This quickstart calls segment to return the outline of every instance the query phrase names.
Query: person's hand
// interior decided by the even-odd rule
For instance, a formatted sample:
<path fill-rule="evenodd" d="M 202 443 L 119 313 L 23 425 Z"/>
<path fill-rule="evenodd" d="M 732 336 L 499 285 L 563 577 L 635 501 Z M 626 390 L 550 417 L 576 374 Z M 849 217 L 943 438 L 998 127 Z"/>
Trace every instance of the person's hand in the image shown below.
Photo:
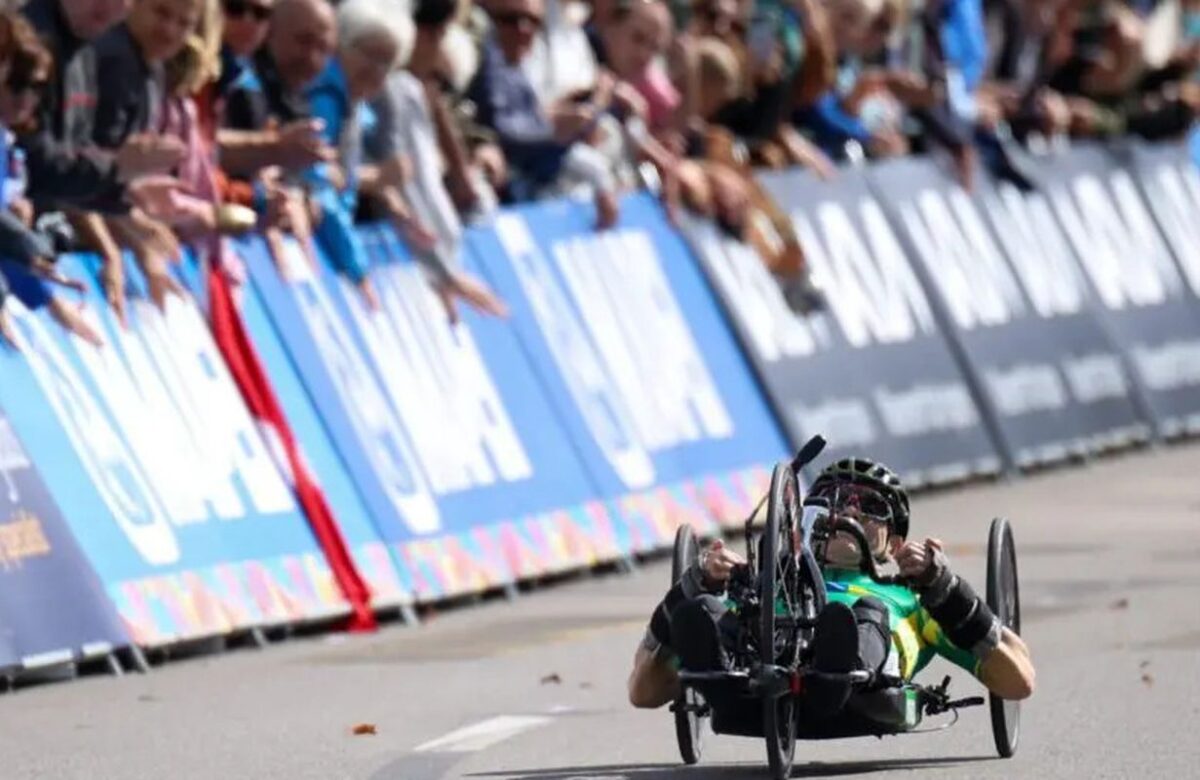
<path fill-rule="evenodd" d="M 607 190 L 600 190 L 596 192 L 597 230 L 606 230 L 615 226 L 619 220 L 619 204 L 616 194 Z"/>
<path fill-rule="evenodd" d="M 580 139 L 590 130 L 596 119 L 596 109 L 590 105 L 568 104 L 560 107 L 556 110 L 551 118 L 554 130 L 554 136 L 556 141 L 563 144 L 571 143 Z"/>
<path fill-rule="evenodd" d="M 169 222 L 188 215 L 188 209 L 180 207 L 179 196 L 188 194 L 188 186 L 174 177 L 160 175 L 140 177 L 129 184 L 127 193 L 133 205 L 151 217 Z"/>
<path fill-rule="evenodd" d="M 461 300 L 483 314 L 500 318 L 507 317 L 509 312 L 505 303 L 481 281 L 468 274 L 459 272 L 452 275 L 443 282 L 437 285 L 436 290 L 446 311 L 449 322 L 456 325 L 459 321 L 457 302 Z"/>
<path fill-rule="evenodd" d="M 292 170 L 302 169 L 320 163 L 335 162 L 337 155 L 336 150 L 326 143 L 322 137 L 323 125 L 321 120 L 303 119 L 286 124 L 278 129 L 274 146 L 278 164 Z"/>
<path fill-rule="evenodd" d="M 156 252 L 144 253 L 136 253 L 140 268 L 146 280 L 150 299 L 160 311 L 165 311 L 167 294 L 183 297 L 185 292 L 181 284 L 175 279 L 170 270 L 170 263 L 168 258 Z"/>
<path fill-rule="evenodd" d="M 1071 109 L 1066 99 L 1058 92 L 1048 89 L 1042 89 L 1035 98 L 1035 109 L 1040 118 L 1043 131 L 1050 135 L 1059 135 L 1069 132 L 1071 124 Z"/>
<path fill-rule="evenodd" d="M 951 153 L 957 177 L 962 188 L 969 193 L 974 191 L 977 163 L 977 153 L 974 147 L 968 143 L 952 150 Z"/>
<path fill-rule="evenodd" d="M 82 305 L 72 305 L 57 297 L 52 297 L 48 305 L 48 311 L 51 317 L 62 327 L 70 333 L 99 348 L 105 344 L 99 332 L 82 316 Z"/>
<path fill-rule="evenodd" d="M 885 129 L 873 133 L 868 142 L 868 148 L 872 155 L 879 157 L 892 157 L 904 155 L 908 150 L 908 143 L 904 136 L 895 130 Z"/>
<path fill-rule="evenodd" d="M 495 189 L 500 190 L 508 180 L 508 168 L 506 159 L 501 148 L 495 144 L 484 144 L 474 150 L 473 159 L 476 166 L 480 169 L 488 183 Z M 469 181 L 465 181 L 466 186 L 470 187 L 472 197 L 478 200 L 478 195 L 474 190 Z"/>
<path fill-rule="evenodd" d="M 621 81 L 614 86 L 612 93 L 612 106 L 622 113 L 626 119 L 637 117 L 644 120 L 648 118 L 649 112 L 649 107 L 645 98 L 629 82 Z"/>
<path fill-rule="evenodd" d="M 415 217 L 411 217 L 401 223 L 400 227 L 404 240 L 413 249 L 420 252 L 432 252 L 437 246 L 439 236 L 420 220 Z"/>
<path fill-rule="evenodd" d="M 949 570 L 949 562 L 944 553 L 941 540 L 927 538 L 923 542 L 909 541 L 904 544 L 895 557 L 901 575 L 919 588 L 924 588 L 943 578 Z"/>
<path fill-rule="evenodd" d="M 122 181 L 131 182 L 142 177 L 166 173 L 177 166 L 185 154 L 186 147 L 179 138 L 154 134 L 142 133 L 130 137 L 117 151 L 115 159 L 119 177 Z"/>
<path fill-rule="evenodd" d="M 87 289 L 83 281 L 64 275 L 57 267 L 53 260 L 45 258 L 35 258 L 32 263 L 31 269 L 35 275 L 50 283 L 72 290 L 81 295 L 85 294 Z"/>
<path fill-rule="evenodd" d="M 378 295 L 373 283 L 369 277 L 365 277 L 355 284 L 368 311 L 373 313 L 379 311 L 381 307 Z"/>
<path fill-rule="evenodd" d="M 716 588 L 723 587 L 729 580 L 732 572 L 735 567 L 746 564 L 746 560 L 736 552 L 726 546 L 723 540 L 717 539 L 708 547 L 700 553 L 698 561 L 701 573 L 708 586 Z"/>
<path fill-rule="evenodd" d="M 14 350 L 19 350 L 13 329 L 6 310 L 2 306 L 3 301 L 0 301 L 0 343 Z"/>
<path fill-rule="evenodd" d="M 18 198 L 9 203 L 9 209 L 21 222 L 25 227 L 29 228 L 33 226 L 35 214 L 35 210 L 31 201 L 26 198 Z"/>
<path fill-rule="evenodd" d="M 99 279 L 106 302 L 112 310 L 122 328 L 126 326 L 125 276 L 123 260 L 120 254 L 103 256 Z"/>

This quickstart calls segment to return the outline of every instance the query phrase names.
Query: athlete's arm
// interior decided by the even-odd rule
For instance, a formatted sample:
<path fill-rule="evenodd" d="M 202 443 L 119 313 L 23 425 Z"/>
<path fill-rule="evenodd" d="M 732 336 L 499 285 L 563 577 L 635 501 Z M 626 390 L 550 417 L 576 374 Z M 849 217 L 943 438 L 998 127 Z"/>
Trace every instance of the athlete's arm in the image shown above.
<path fill-rule="evenodd" d="M 689 569 L 656 607 L 644 637 L 635 654 L 633 668 L 627 684 L 629 699 L 632 705 L 639 708 L 657 708 L 675 699 L 679 692 L 679 676 L 673 664 L 670 649 L 670 611 L 683 599 L 694 598 L 704 590 L 721 590 L 728 581 L 734 567 L 745 563 L 744 559 L 718 539 L 701 555 L 699 569 Z"/>
<path fill-rule="evenodd" d="M 1007 628 L 1003 628 L 999 645 L 982 659 L 978 675 L 981 682 L 992 692 L 1004 699 L 1017 700 L 1025 699 L 1032 695 L 1035 687 L 1035 671 L 1028 648 L 1020 636 Z"/>
<path fill-rule="evenodd" d="M 971 654 L 978 659 L 977 676 L 990 691 L 1005 699 L 1020 700 L 1032 695 L 1035 685 L 1035 671 L 1028 648 L 1019 636 L 1007 628 L 1001 626 L 984 601 L 978 597 L 968 583 L 951 572 L 940 541 L 928 539 L 923 542 L 907 542 L 896 556 L 901 573 L 922 585 L 918 589 L 922 604 L 951 643 L 961 649 L 956 655 Z"/>
<path fill-rule="evenodd" d="M 652 709 L 660 707 L 675 699 L 679 692 L 679 680 L 677 672 L 668 659 L 662 657 L 643 642 L 637 649 L 634 660 L 634 665 L 627 684 L 630 703 L 635 707 Z"/>

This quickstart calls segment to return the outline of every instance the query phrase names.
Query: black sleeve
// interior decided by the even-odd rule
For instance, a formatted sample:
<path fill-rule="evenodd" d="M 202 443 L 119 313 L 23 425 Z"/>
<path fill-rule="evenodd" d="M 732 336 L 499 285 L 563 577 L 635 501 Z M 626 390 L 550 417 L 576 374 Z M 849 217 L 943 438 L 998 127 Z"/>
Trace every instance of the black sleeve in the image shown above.
<path fill-rule="evenodd" d="M 123 213 L 129 209 L 124 202 L 124 187 L 118 179 L 114 155 L 94 147 L 78 149 L 56 138 L 47 130 L 21 137 L 19 143 L 25 149 L 30 187 L 30 196 L 39 206 L 63 204 L 110 213 Z"/>
<path fill-rule="evenodd" d="M 27 227 L 9 210 L 0 210 L 0 256 L 15 263 L 29 266 L 37 258 L 53 259 L 55 255 L 54 249 L 45 238 Z"/>

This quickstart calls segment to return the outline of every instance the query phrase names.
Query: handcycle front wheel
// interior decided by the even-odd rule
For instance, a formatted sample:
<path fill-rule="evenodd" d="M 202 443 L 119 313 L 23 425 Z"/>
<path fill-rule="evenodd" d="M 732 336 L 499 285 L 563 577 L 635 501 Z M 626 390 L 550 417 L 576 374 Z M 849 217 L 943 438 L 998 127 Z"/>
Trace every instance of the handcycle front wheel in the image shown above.
<path fill-rule="evenodd" d="M 799 559 L 796 553 L 797 513 L 799 487 L 795 473 L 789 463 L 780 463 L 775 468 L 772 476 L 766 521 L 761 545 L 760 580 L 760 627 L 759 640 L 760 662 L 765 665 L 780 665 L 794 667 L 798 660 L 796 632 L 789 628 L 781 638 L 777 633 L 776 607 L 780 604 L 792 619 L 798 612 L 797 593 Z M 763 728 L 770 771 L 774 780 L 782 780 L 790 776 L 794 759 L 797 727 L 795 698 L 788 692 L 780 696 L 765 696 L 763 702 Z"/>
<path fill-rule="evenodd" d="M 692 765 L 697 764 L 702 755 L 703 739 L 707 718 L 707 705 L 700 693 L 693 688 L 683 687 L 672 708 L 678 745 L 681 758 L 685 764 Z M 673 552 L 671 580 L 672 587 L 680 579 L 689 566 L 698 565 L 699 545 L 692 527 L 684 525 L 677 530 Z"/>
<path fill-rule="evenodd" d="M 995 518 L 992 523 L 989 535 L 987 569 L 987 585 L 986 602 L 1003 626 L 1020 635 L 1020 610 L 1019 587 L 1016 553 L 1010 524 L 1003 518 Z M 1015 753 L 1018 745 L 1020 720 L 1020 702 L 1003 699 L 994 694 L 990 694 L 990 709 L 994 741 L 999 755 L 1004 758 L 1011 758 Z"/>

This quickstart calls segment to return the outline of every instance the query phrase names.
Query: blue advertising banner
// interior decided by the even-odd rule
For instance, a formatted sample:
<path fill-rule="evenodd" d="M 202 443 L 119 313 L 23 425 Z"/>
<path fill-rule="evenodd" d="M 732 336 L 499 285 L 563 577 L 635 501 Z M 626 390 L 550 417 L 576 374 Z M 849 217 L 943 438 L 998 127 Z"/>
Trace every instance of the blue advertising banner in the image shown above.
<path fill-rule="evenodd" d="M 0 669 L 17 666 L 27 667 L 104 655 L 130 642 L 100 582 L 77 545 L 58 508 L 4 413 L 0 408 Z"/>
<path fill-rule="evenodd" d="M 194 302 L 169 295 L 165 314 L 145 299 L 144 282 L 131 264 L 128 327 L 121 327 L 107 307 L 93 306 L 84 312 L 107 343 L 98 349 L 64 333 L 47 315 L 12 306 L 20 354 L 0 355 L 0 400 L 67 520 L 138 645 L 154 645 L 257 625 L 289 622 L 344 613 L 346 605 L 269 449 L 247 411 Z M 103 300 L 94 280 L 98 259 L 69 255 L 58 262 L 65 273 L 92 282 L 91 300 Z"/>
<path fill-rule="evenodd" d="M 379 533 L 404 564 L 417 599 L 431 599 L 486 589 L 528 577 L 617 557 L 627 551 L 590 485 L 507 324 L 463 311 L 461 323 L 453 325 L 426 278 L 387 230 L 365 230 L 363 236 L 377 263 L 371 274 L 381 304 L 371 311 L 358 290 L 321 263 L 315 267 L 293 243 L 279 273 L 258 241 L 242 246 L 252 279 L 306 387 L 365 502 Z"/>
<path fill-rule="evenodd" d="M 1140 184 L 1147 203 L 1182 272 L 1193 300 L 1200 305 L 1200 171 L 1187 146 L 1179 144 L 1163 144 L 1159 145 L 1137 144 L 1132 149 L 1131 167 Z"/>
<path fill-rule="evenodd" d="M 248 284 L 239 287 L 236 301 L 244 325 L 267 374 L 310 472 L 320 487 L 333 513 L 358 570 L 370 587 L 372 607 L 384 608 L 411 602 L 411 583 L 406 582 L 389 549 L 383 542 L 328 434 L 253 286 Z M 207 299 L 201 264 L 190 258 L 179 267 L 181 277 L 198 301 Z M 287 476 L 289 466 L 285 457 L 278 457 L 279 467 Z M 258 421 L 265 435 L 270 434 L 265 422 Z"/>
<path fill-rule="evenodd" d="M 1066 249 L 1065 240 L 1031 234 L 1032 223 L 1014 218 L 1026 210 L 1007 208 L 998 193 L 981 181 L 980 188 L 989 192 L 976 201 L 931 159 L 914 157 L 882 163 L 870 168 L 870 181 L 894 222 L 937 309 L 942 326 L 955 342 L 966 368 L 974 378 L 981 407 L 992 416 L 1002 448 L 1013 466 L 1024 468 L 1087 454 L 1101 447 L 1125 443 L 1147 436 L 1130 397 L 1130 385 L 1119 355 L 1104 338 L 1087 306 L 1083 280 L 1070 255 L 1049 257 L 1055 248 Z"/>
<path fill-rule="evenodd" d="M 637 195 L 623 201 L 619 226 L 599 233 L 594 229 L 591 206 L 568 200 L 501 212 L 487 228 L 470 232 L 470 246 L 491 283 L 511 305 L 514 326 L 537 375 L 603 499 L 616 502 L 626 523 L 642 530 L 651 546 L 667 544 L 681 521 L 708 528 L 713 515 L 730 524 L 742 518 L 763 487 L 771 464 L 785 452 L 784 444 L 744 360 L 690 252 L 650 196 Z"/>
<path fill-rule="evenodd" d="M 1129 170 L 1115 165 L 1112 157 L 1101 148 L 1080 145 L 1065 153 L 1045 160 L 1041 167 L 1051 204 L 1097 301 L 1097 312 L 1127 359 L 1130 371 L 1158 434 L 1169 437 L 1200 430 L 1200 316 L 1189 289 Z"/>
<path fill-rule="evenodd" d="M 913 485 L 945 482 L 1000 470 L 1000 459 L 963 374 L 954 359 L 918 277 L 861 172 L 844 169 L 832 183 L 799 171 L 761 174 L 762 183 L 792 219 L 815 281 L 825 291 L 830 308 L 805 317 L 788 308 L 777 283 L 754 251 L 703 226 L 691 239 L 740 334 L 793 447 L 820 433 L 829 440 L 828 458 L 865 454 L 891 464 Z"/>

